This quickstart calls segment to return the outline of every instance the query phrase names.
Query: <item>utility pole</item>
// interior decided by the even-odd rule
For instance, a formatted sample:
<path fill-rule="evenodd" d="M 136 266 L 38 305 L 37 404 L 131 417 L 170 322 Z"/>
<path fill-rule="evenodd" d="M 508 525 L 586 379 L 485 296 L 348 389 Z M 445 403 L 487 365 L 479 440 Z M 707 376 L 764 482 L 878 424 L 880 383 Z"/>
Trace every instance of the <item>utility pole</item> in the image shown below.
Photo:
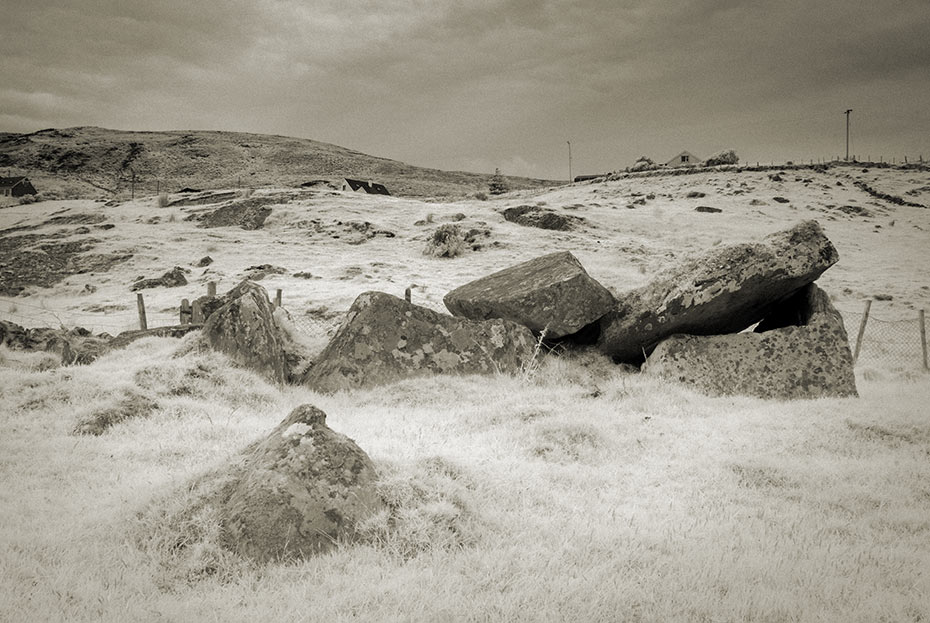
<path fill-rule="evenodd" d="M 847 109 L 844 114 L 846 115 L 846 161 L 849 162 L 849 116 L 853 109 Z"/>
<path fill-rule="evenodd" d="M 567 140 L 568 147 L 569 169 L 569 181 L 570 185 L 573 181 L 572 172 L 572 163 L 571 142 Z"/>

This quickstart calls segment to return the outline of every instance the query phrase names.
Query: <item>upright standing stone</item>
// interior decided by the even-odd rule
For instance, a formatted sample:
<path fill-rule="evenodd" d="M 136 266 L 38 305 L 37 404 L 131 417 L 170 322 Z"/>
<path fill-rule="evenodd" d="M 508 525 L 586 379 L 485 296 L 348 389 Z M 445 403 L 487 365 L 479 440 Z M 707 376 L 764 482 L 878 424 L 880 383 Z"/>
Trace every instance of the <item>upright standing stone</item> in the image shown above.
<path fill-rule="evenodd" d="M 762 331 L 713 336 L 674 335 L 660 343 L 643 366 L 643 373 L 682 382 L 710 395 L 745 395 L 778 399 L 813 398 L 828 396 L 856 396 L 854 364 L 842 318 L 824 291 L 811 283 L 779 306 L 756 328 Z"/>
<path fill-rule="evenodd" d="M 257 371 L 270 380 L 281 383 L 285 381 L 284 344 L 273 315 L 273 310 L 265 290 L 259 285 L 249 281 L 243 281 L 224 296 L 225 303 L 206 320 L 202 333 L 212 348 L 226 354 L 239 364 Z"/>

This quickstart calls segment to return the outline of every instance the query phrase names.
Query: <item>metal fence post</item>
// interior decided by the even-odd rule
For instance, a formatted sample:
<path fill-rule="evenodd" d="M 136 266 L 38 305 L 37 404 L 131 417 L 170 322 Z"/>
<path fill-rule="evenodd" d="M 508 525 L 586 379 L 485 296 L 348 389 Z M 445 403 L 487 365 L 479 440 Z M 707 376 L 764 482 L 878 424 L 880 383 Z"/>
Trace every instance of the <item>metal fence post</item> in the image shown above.
<path fill-rule="evenodd" d="M 855 346 L 855 350 L 853 356 L 854 362 L 856 362 L 858 358 L 861 349 L 861 345 L 867 323 L 872 300 L 868 299 L 865 303 L 865 307 L 859 329 Z"/>

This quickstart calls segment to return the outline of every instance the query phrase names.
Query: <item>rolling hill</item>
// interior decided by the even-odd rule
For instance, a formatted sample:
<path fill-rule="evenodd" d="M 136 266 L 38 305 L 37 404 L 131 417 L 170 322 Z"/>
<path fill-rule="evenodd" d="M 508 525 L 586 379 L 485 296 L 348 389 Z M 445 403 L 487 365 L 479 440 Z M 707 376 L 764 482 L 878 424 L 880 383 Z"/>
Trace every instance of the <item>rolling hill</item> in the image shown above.
<path fill-rule="evenodd" d="M 32 178 L 42 192 L 63 198 L 85 198 L 131 192 L 134 175 L 136 193 L 153 194 L 161 190 L 175 191 L 184 188 L 295 187 L 309 181 L 320 180 L 336 183 L 345 177 L 376 181 L 386 185 L 392 194 L 406 196 L 463 196 L 487 190 L 490 174 L 451 172 L 412 166 L 398 161 L 368 155 L 335 145 L 301 138 L 219 131 L 181 131 L 147 132 L 113 130 L 94 127 L 77 127 L 64 129 L 47 129 L 28 134 L 0 133 L 0 167 Z M 557 183 L 509 176 L 507 181 L 511 189 L 546 187 Z"/>

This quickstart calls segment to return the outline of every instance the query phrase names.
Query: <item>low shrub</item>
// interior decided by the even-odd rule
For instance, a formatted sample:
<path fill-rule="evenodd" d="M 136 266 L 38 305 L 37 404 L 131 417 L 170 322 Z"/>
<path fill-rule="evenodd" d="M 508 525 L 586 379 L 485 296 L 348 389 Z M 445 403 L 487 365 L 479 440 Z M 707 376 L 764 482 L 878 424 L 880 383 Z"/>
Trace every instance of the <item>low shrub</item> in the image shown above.
<path fill-rule="evenodd" d="M 466 245 L 465 238 L 460 227 L 454 224 L 444 224 L 435 230 L 427 240 L 427 244 L 423 251 L 424 255 L 429 255 L 437 257 L 446 257 L 451 258 L 460 255 L 465 251 Z"/>

